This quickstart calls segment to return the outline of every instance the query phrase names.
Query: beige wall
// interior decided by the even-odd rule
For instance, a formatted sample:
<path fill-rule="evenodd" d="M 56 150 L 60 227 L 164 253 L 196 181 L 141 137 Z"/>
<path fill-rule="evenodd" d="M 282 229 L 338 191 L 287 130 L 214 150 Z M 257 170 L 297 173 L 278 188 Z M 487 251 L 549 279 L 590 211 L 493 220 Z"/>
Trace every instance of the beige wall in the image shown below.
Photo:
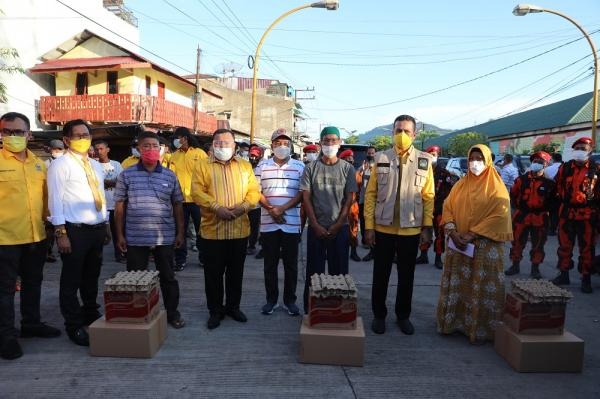
<path fill-rule="evenodd" d="M 218 119 L 226 118 L 218 113 L 225 111 L 231 111 L 230 124 L 230 128 L 246 133 L 250 133 L 251 97 L 251 91 L 243 92 L 237 90 L 229 89 L 211 80 L 205 79 L 201 81 L 201 86 L 205 89 L 223 97 L 222 101 L 205 93 L 202 97 L 202 112 L 213 112 Z M 292 132 L 293 127 L 293 108 L 294 106 L 293 99 L 266 95 L 262 94 L 257 94 L 256 128 L 255 133 L 256 137 L 270 141 L 270 137 L 273 131 L 278 128 L 282 127 Z"/>

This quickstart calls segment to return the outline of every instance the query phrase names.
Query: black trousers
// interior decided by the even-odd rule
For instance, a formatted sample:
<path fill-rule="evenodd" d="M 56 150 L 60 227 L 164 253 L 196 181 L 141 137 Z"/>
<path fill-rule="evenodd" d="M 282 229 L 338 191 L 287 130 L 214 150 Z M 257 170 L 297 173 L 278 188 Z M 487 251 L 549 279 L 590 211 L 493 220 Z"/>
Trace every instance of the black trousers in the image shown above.
<path fill-rule="evenodd" d="M 217 314 L 224 315 L 226 310 L 238 310 L 241 302 L 242 287 L 244 263 L 246 257 L 247 239 L 247 238 L 218 240 L 204 239 L 204 245 L 205 262 L 204 266 L 205 288 L 208 309 L 211 315 Z M 225 305 L 223 305 L 223 298 L 225 294 Z"/>
<path fill-rule="evenodd" d="M 398 281 L 395 305 L 395 312 L 398 319 L 408 319 L 410 315 L 412 298 L 415 265 L 419 244 L 420 235 L 416 235 L 404 236 L 375 232 L 376 242 L 374 249 L 374 263 L 372 293 L 372 310 L 375 318 L 384 319 L 387 315 L 386 301 L 388 289 L 389 280 L 394 259 L 397 254 L 399 261 L 397 267 Z"/>
<path fill-rule="evenodd" d="M 119 250 L 117 246 L 116 233 L 114 210 L 109 210 L 109 224 L 112 238 L 112 242 L 114 251 L 115 260 L 119 261 L 125 257 L 125 255 Z"/>
<path fill-rule="evenodd" d="M 298 252 L 300 233 L 287 233 L 280 230 L 272 232 L 265 232 L 261 233 L 263 240 L 264 266 L 264 273 L 266 293 L 266 301 L 269 303 L 277 303 L 279 294 L 278 285 L 278 267 L 280 256 L 282 258 L 284 270 L 284 282 L 283 301 L 285 305 L 295 304 L 296 300 L 296 290 L 298 274 Z"/>
<path fill-rule="evenodd" d="M 248 239 L 248 247 L 255 248 L 256 244 L 259 239 L 259 235 L 261 220 L 261 208 L 256 208 L 249 211 L 248 214 L 250 225 L 250 235 Z M 260 243 L 262 246 L 262 237 Z"/>
<path fill-rule="evenodd" d="M 40 310 L 41 288 L 43 276 L 43 267 L 45 262 L 47 250 L 47 244 L 46 239 L 35 243 L 15 245 L 0 245 L 0 342 L 3 337 L 16 336 L 14 304 L 15 287 L 17 276 L 21 275 L 20 309 L 22 318 L 21 325 L 34 325 L 40 323 Z"/>
<path fill-rule="evenodd" d="M 101 269 L 103 256 L 103 245 L 106 232 L 106 226 L 98 226 L 94 228 L 67 223 L 66 227 L 71 246 L 72 253 L 60 255 L 63 263 L 60 279 L 59 298 L 61 312 L 65 320 L 66 330 L 75 330 L 100 316 L 98 310 L 100 306 L 97 302 L 98 288 L 98 281 Z M 82 305 L 81 307 L 77 295 L 78 291 L 81 298 Z"/>
<path fill-rule="evenodd" d="M 149 256 L 152 251 L 156 268 L 159 273 L 160 284 L 164 305 L 167 312 L 167 319 L 170 321 L 178 320 L 180 316 L 178 309 L 180 293 L 178 282 L 175 277 L 175 274 L 172 267 L 174 250 L 173 245 L 162 245 L 153 247 L 145 246 L 128 246 L 126 255 L 127 257 L 127 271 L 140 270 L 147 270 L 149 261 Z"/>
<path fill-rule="evenodd" d="M 191 216 L 196 234 L 196 246 L 198 250 L 199 260 L 202 260 L 202 241 L 199 230 L 201 218 L 200 208 L 197 204 L 190 202 L 183 202 L 184 224 L 184 232 L 188 232 L 189 221 Z M 177 265 L 185 264 L 187 260 L 187 255 L 188 251 L 187 246 L 187 236 L 186 238 L 186 243 L 179 248 L 175 249 L 175 260 Z"/>

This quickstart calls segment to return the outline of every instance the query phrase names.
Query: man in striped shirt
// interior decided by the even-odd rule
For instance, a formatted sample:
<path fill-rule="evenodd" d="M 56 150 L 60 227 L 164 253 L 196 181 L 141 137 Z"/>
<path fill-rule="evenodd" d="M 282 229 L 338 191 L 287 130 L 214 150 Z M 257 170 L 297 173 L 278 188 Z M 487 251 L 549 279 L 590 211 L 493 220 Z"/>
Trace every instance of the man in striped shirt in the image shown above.
<path fill-rule="evenodd" d="M 250 163 L 238 156 L 234 156 L 235 144 L 234 134 L 228 129 L 217 129 L 213 135 L 213 152 L 210 157 L 197 163 L 192 176 L 191 197 L 201 208 L 201 223 L 200 230 L 204 245 L 205 262 L 204 269 L 207 304 L 210 316 L 206 326 L 210 329 L 217 328 L 226 314 L 238 322 L 246 322 L 247 318 L 240 309 L 244 263 L 246 256 L 247 242 L 250 232 L 248 211 L 256 206 L 260 197 L 259 187 Z M 226 283 L 225 288 L 223 280 L 224 275 Z M 222 304 L 225 293 L 225 305 Z"/>
<path fill-rule="evenodd" d="M 260 231 L 263 242 L 264 260 L 264 272 L 267 303 L 262 308 L 262 313 L 267 315 L 272 313 L 278 306 L 278 267 L 280 255 L 283 261 L 284 271 L 284 285 L 283 300 L 284 306 L 290 315 L 295 316 L 301 314 L 296 303 L 296 297 L 298 246 L 300 235 L 300 214 L 299 205 L 302 195 L 299 189 L 300 182 L 304 169 L 303 162 L 290 158 L 292 141 L 286 130 L 281 128 L 272 133 L 271 146 L 274 156 L 260 164 L 256 171 L 262 192 L 260 202 L 262 206 Z"/>
<path fill-rule="evenodd" d="M 172 268 L 174 249 L 184 245 L 183 195 L 176 175 L 170 170 L 160 165 L 160 142 L 157 134 L 150 132 L 142 132 L 138 137 L 138 146 L 140 154 L 140 162 L 123 171 L 118 177 L 114 195 L 115 205 L 115 221 L 117 246 L 127 257 L 127 271 L 147 269 L 150 252 L 153 252 L 156 268 L 159 272 L 160 285 L 169 324 L 175 328 L 182 328 L 185 324 L 178 311 L 179 297 L 179 286 Z"/>

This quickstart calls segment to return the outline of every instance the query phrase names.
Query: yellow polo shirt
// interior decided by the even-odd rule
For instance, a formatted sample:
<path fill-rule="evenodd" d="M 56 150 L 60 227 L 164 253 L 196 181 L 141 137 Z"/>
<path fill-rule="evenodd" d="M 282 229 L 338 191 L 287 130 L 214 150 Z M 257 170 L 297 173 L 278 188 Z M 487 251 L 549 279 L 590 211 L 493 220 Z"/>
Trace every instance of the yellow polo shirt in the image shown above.
<path fill-rule="evenodd" d="M 126 169 L 138 163 L 140 158 L 130 155 L 130 156 L 123 160 L 121 164 L 122 168 L 125 169 Z"/>
<path fill-rule="evenodd" d="M 47 204 L 46 165 L 32 152 L 27 149 L 27 157 L 25 161 L 21 161 L 11 152 L 3 148 L 0 152 L 0 245 L 14 245 L 38 242 L 46 238 L 44 223 L 45 219 L 48 215 Z"/>
<path fill-rule="evenodd" d="M 224 163 L 217 160 L 212 156 L 196 163 L 191 182 L 191 196 L 194 202 L 201 207 L 201 236 L 205 239 L 235 239 L 247 237 L 250 233 L 249 220 L 247 214 L 248 210 L 256 207 L 260 197 L 260 189 L 251 164 L 247 161 L 237 156 Z M 232 207 L 238 205 L 242 205 L 247 213 L 230 221 L 217 218 L 216 209 L 221 206 Z"/>
<path fill-rule="evenodd" d="M 207 154 L 200 148 L 189 147 L 187 151 L 182 150 L 180 149 L 172 153 L 169 163 L 169 168 L 174 171 L 179 181 L 184 197 L 184 202 L 193 202 L 191 194 L 191 189 L 192 175 L 195 167 L 198 162 L 199 161 L 207 158 Z"/>

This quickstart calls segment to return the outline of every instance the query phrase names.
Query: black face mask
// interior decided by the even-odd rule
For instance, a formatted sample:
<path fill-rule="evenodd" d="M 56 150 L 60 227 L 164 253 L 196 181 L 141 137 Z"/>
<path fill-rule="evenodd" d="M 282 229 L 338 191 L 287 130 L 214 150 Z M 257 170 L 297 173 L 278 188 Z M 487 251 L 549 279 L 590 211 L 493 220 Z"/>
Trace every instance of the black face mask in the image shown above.
<path fill-rule="evenodd" d="M 369 162 L 373 162 L 374 160 L 374 156 L 367 155 L 366 158 L 367 161 Z"/>

